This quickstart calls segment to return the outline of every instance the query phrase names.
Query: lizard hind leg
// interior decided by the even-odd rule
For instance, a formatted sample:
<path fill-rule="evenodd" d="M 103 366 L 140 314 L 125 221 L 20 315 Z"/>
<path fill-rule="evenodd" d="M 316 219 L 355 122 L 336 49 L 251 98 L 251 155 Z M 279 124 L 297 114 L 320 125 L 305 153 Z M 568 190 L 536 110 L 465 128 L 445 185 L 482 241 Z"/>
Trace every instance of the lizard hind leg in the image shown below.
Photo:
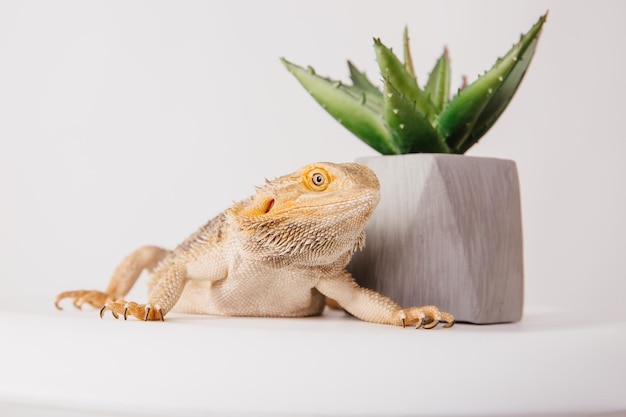
<path fill-rule="evenodd" d="M 60 310 L 62 309 L 59 304 L 62 300 L 68 298 L 72 299 L 72 303 L 76 308 L 80 309 L 85 303 L 99 309 L 109 302 L 123 298 L 131 289 L 144 269 L 151 271 L 171 252 L 155 246 L 143 246 L 130 254 L 125 258 L 116 269 L 112 276 L 107 291 L 89 290 L 68 291 L 58 294 L 55 300 L 55 306 Z"/>

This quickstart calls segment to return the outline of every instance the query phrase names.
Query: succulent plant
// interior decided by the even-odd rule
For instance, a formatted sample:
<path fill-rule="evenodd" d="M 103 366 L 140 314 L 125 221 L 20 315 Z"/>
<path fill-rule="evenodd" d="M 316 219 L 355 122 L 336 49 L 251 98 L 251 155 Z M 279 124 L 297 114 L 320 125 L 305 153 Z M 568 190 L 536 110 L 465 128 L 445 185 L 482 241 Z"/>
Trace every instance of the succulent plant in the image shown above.
<path fill-rule="evenodd" d="M 450 66 L 447 48 L 437 61 L 424 87 L 420 87 L 414 73 L 407 28 L 404 32 L 404 63 L 393 52 L 378 39 L 374 39 L 374 47 L 383 82 L 382 92 L 348 60 L 352 85 L 316 75 L 312 67 L 305 69 L 282 58 L 282 62 L 321 106 L 351 132 L 382 154 L 429 153 L 450 153 L 463 154 L 488 131 L 502 113 L 515 93 L 533 57 L 542 27 L 548 17 L 546 12 L 532 27 L 505 55 L 497 60 L 493 67 L 471 84 L 462 86 L 454 97 L 450 99 Z"/>

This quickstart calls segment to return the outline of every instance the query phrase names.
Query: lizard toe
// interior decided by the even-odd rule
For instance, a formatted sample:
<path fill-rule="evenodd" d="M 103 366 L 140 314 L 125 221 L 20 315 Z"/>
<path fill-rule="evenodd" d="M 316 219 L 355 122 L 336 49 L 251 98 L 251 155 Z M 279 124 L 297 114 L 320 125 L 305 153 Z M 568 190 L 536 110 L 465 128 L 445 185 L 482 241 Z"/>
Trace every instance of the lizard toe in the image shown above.
<path fill-rule="evenodd" d="M 85 303 L 89 304 L 95 308 L 101 308 L 104 304 L 112 298 L 109 294 L 95 290 L 78 290 L 76 291 L 69 291 L 63 292 L 57 295 L 54 304 L 57 309 L 62 310 L 60 303 L 63 300 L 67 298 L 71 299 L 74 307 L 80 310 Z"/>

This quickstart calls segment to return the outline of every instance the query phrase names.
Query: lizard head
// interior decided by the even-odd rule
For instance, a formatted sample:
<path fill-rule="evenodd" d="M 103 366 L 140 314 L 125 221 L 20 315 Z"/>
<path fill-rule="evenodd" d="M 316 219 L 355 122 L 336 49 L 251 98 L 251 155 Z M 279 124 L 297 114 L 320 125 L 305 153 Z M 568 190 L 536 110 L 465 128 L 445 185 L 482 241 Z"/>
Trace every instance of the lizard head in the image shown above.
<path fill-rule="evenodd" d="M 261 258 L 320 265 L 331 263 L 342 257 L 348 260 L 350 255 L 364 244 L 364 229 L 379 200 L 379 182 L 373 171 L 365 166 L 353 163 L 338 164 L 328 163 L 313 163 L 293 173 L 277 178 L 258 188 L 255 195 L 233 207 L 229 213 L 235 221 L 249 250 L 256 252 Z"/>

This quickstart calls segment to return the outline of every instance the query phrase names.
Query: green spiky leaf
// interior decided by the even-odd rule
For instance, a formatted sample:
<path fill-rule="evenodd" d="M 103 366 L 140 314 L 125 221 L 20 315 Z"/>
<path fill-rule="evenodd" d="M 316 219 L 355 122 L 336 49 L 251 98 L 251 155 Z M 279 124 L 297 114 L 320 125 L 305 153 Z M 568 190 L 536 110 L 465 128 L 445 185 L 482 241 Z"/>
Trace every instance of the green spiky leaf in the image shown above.
<path fill-rule="evenodd" d="M 368 93 L 381 98 L 382 101 L 382 95 L 380 91 L 374 84 L 370 82 L 365 73 L 360 71 L 353 65 L 351 61 L 348 61 L 349 70 L 351 79 L 354 87 Z"/>
<path fill-rule="evenodd" d="M 417 78 L 415 74 L 412 58 L 410 50 L 408 30 L 407 25 L 405 27 L 403 35 L 404 63 L 407 70 L 416 80 L 417 83 Z"/>
<path fill-rule="evenodd" d="M 527 48 L 526 51 L 522 52 L 519 64 L 514 67 L 509 75 L 502 83 L 496 91 L 476 122 L 474 128 L 459 150 L 463 154 L 480 139 L 495 123 L 504 111 L 515 94 L 527 70 L 534 55 L 540 33 L 541 26 L 545 21 L 547 16 L 543 16 L 540 20 L 540 26 L 535 25 L 536 31 L 531 30 L 526 36 L 532 36 L 533 32 L 536 32 Z"/>
<path fill-rule="evenodd" d="M 462 153 L 475 143 L 494 124 L 498 117 L 504 110 L 518 87 L 529 65 L 534 53 L 542 27 L 547 18 L 547 14 L 541 17 L 538 21 L 504 57 L 498 60 L 494 66 L 486 73 L 464 89 L 454 98 L 438 117 L 437 126 L 439 133 L 445 138 L 448 145 L 455 153 Z"/>
<path fill-rule="evenodd" d="M 383 95 L 384 103 L 384 110 L 383 117 L 391 136 L 402 154 L 411 153 L 427 152 L 436 153 L 446 153 L 450 152 L 443 140 L 424 115 L 419 112 L 411 102 L 394 87 L 387 77 L 384 80 L 384 91 Z"/>
<path fill-rule="evenodd" d="M 307 70 L 282 58 L 281 60 L 285 66 L 322 107 L 350 131 L 370 146 L 383 154 L 395 154 L 400 153 L 391 139 L 381 114 L 381 104 L 375 102 L 375 96 L 362 91 L 356 87 L 345 86 L 340 82 L 318 76 L 311 70 Z"/>
<path fill-rule="evenodd" d="M 424 91 L 418 85 L 415 77 L 410 73 L 402 62 L 397 57 L 392 50 L 388 48 L 378 39 L 374 39 L 374 47 L 376 52 L 376 56 L 383 78 L 388 78 L 395 88 L 403 94 L 409 101 L 414 103 L 418 111 L 426 116 L 429 121 L 433 120 L 435 116 L 434 106 Z"/>
<path fill-rule="evenodd" d="M 443 53 L 436 63 L 429 77 L 425 88 L 425 92 L 433 104 L 437 114 L 441 112 L 449 100 L 450 94 L 450 67 L 447 48 L 445 48 Z"/>

